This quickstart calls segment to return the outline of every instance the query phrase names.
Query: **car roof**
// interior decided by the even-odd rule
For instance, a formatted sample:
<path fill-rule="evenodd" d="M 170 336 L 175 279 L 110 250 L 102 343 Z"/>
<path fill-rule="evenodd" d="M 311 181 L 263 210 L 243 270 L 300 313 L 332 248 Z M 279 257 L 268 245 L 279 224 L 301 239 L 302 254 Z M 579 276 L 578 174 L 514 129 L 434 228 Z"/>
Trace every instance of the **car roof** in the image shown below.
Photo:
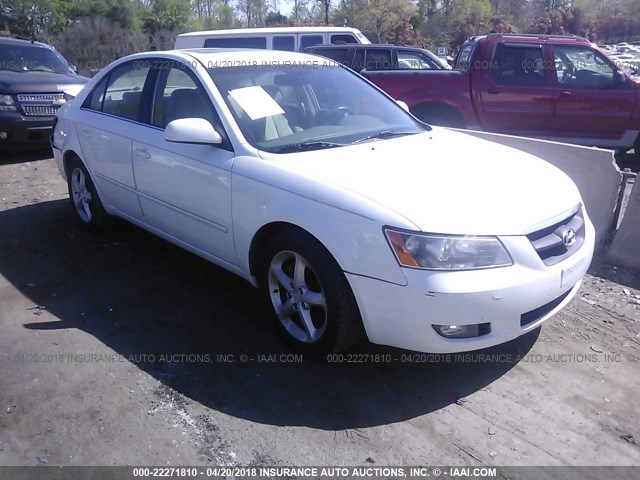
<path fill-rule="evenodd" d="M 360 31 L 351 27 L 339 27 L 323 26 L 321 27 L 284 27 L 262 28 L 250 28 L 228 29 L 219 30 L 197 31 L 185 33 L 178 35 L 182 37 L 201 36 L 239 35 L 258 34 L 283 34 L 306 33 L 346 32 L 354 33 Z"/>
<path fill-rule="evenodd" d="M 423 48 L 411 45 L 391 44 L 372 44 L 343 43 L 339 44 L 320 44 L 307 47 L 307 49 L 311 49 L 318 48 L 322 49 L 335 48 L 365 48 L 369 49 L 382 48 L 394 48 L 413 49 L 424 50 Z"/>
<path fill-rule="evenodd" d="M 4 37 L 0 36 L 0 44 L 11 45 L 20 45 L 29 46 L 29 45 L 53 49 L 55 48 L 50 45 L 44 43 L 32 40 L 22 38 L 8 37 Z"/>
<path fill-rule="evenodd" d="M 284 51 L 260 49 L 203 48 L 195 48 L 193 49 L 180 49 L 164 51 L 152 51 L 134 54 L 124 58 L 128 59 L 167 56 L 186 58 L 190 57 L 196 59 L 206 66 L 224 67 L 245 66 L 267 66 L 272 62 L 289 62 L 300 64 L 307 62 L 311 62 L 317 64 L 319 61 L 317 56 L 303 53 Z M 336 64 L 332 60 L 322 58 L 321 63 Z"/>
<path fill-rule="evenodd" d="M 567 43 L 574 44 L 578 43 L 583 44 L 591 44 L 591 42 L 585 38 L 574 35 L 557 35 L 535 34 L 521 34 L 499 33 L 494 33 L 490 34 L 470 37 L 466 42 L 476 42 L 484 40 L 492 41 L 497 41 L 505 39 L 528 43 L 545 43 L 549 42 L 556 43 Z"/>

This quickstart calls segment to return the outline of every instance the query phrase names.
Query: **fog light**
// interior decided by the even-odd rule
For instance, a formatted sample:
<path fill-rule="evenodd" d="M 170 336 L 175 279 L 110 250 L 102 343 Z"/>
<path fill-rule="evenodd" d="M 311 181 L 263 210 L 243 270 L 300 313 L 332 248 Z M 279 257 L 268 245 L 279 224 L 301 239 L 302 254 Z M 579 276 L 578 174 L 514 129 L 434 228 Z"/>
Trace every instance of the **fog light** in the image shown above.
<path fill-rule="evenodd" d="M 0 131 L 0 140 L 6 140 L 10 137 L 9 136 L 8 132 L 4 131 Z"/>
<path fill-rule="evenodd" d="M 458 339 L 478 337 L 490 333 L 491 330 L 490 323 L 481 323 L 483 324 L 459 325 L 432 325 L 436 332 L 440 335 L 446 338 Z"/>

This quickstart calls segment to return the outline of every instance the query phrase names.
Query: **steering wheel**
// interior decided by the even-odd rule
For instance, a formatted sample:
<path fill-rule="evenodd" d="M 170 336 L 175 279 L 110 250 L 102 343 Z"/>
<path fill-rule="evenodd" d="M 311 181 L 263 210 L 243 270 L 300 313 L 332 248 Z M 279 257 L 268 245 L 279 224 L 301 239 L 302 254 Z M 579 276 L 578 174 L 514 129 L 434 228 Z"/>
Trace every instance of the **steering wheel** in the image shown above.
<path fill-rule="evenodd" d="M 353 110 L 346 106 L 340 106 L 330 111 L 326 114 L 326 118 L 329 123 L 336 125 L 343 119 L 348 116 L 354 114 Z"/>
<path fill-rule="evenodd" d="M 574 78 L 576 71 L 576 70 L 575 66 L 571 65 L 564 72 L 561 80 L 560 83 L 570 83 L 573 78 Z"/>

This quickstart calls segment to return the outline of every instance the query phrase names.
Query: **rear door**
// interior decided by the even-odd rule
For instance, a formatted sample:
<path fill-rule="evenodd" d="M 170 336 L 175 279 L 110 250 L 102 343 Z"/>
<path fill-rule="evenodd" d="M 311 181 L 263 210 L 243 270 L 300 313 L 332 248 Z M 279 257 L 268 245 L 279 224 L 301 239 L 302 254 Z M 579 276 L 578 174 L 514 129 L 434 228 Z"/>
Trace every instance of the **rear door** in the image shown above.
<path fill-rule="evenodd" d="M 107 204 L 130 216 L 139 217 L 141 212 L 135 193 L 136 186 L 132 166 L 132 137 L 145 132 L 146 128 L 141 122 L 145 85 L 151 82 L 149 62 L 143 61 L 132 61 L 118 66 L 96 86 L 81 108 L 77 128 L 84 159 L 89 164 L 95 180 Z"/>
<path fill-rule="evenodd" d="M 631 81 L 615 82 L 616 67 L 605 56 L 585 45 L 551 45 L 554 57 L 556 86 L 555 93 L 557 100 L 556 106 L 555 129 L 560 136 L 578 138 L 580 142 L 589 144 L 589 139 L 617 139 L 622 136 L 630 124 L 635 98 L 635 92 Z M 603 144 L 599 140 L 597 144 Z"/>
<path fill-rule="evenodd" d="M 485 130 L 507 134 L 543 136 L 551 135 L 555 129 L 554 114 L 555 92 L 552 75 L 552 60 L 546 57 L 542 44 L 510 42 L 501 42 L 496 44 L 490 61 L 470 65 L 475 83 L 475 88 L 479 90 L 479 94 L 482 107 L 478 112 L 481 117 L 481 123 Z"/>

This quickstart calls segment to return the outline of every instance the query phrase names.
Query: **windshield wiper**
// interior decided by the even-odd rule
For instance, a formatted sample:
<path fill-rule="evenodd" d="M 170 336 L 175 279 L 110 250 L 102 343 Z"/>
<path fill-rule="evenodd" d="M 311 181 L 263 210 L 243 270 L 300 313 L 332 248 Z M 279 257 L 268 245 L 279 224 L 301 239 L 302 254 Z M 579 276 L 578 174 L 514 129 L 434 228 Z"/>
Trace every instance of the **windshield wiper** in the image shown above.
<path fill-rule="evenodd" d="M 352 145 L 376 138 L 380 138 L 382 139 L 387 138 L 391 138 L 397 136 L 401 136 L 417 134 L 418 132 L 397 131 L 391 130 L 386 130 L 384 131 L 378 132 L 367 136 L 357 140 L 351 143 Z"/>
<path fill-rule="evenodd" d="M 274 148 L 269 150 L 270 152 L 275 153 L 285 153 L 306 151 L 323 149 L 330 148 L 341 147 L 346 145 L 344 144 L 331 142 L 321 141 L 315 141 L 311 142 L 307 142 L 295 144 L 286 145 L 279 147 Z"/>

